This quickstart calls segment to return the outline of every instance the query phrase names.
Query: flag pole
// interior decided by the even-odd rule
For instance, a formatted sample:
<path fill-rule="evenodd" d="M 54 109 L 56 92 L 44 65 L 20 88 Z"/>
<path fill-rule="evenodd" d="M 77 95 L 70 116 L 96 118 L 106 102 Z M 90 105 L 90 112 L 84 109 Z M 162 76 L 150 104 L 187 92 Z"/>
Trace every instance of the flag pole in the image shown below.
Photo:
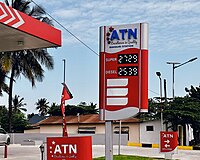
<path fill-rule="evenodd" d="M 66 62 L 65 64 L 66 60 L 64 59 L 63 58 L 64 66 L 64 70 L 63 68 L 64 73 L 63 76 L 64 74 L 64 79 L 63 83 L 65 83 L 65 66 Z"/>
<path fill-rule="evenodd" d="M 66 123 L 66 119 L 65 112 L 63 112 L 63 137 L 68 137 Z M 63 82 L 65 85 L 65 74 L 66 70 L 65 72 L 66 66 L 66 61 L 64 58 L 63 61 L 64 65 L 62 66 L 64 66 L 63 71 L 64 72 L 63 75 Z M 64 106 L 61 106 L 65 108 L 65 102 L 64 100 L 64 103 L 61 105 L 64 105 Z"/>

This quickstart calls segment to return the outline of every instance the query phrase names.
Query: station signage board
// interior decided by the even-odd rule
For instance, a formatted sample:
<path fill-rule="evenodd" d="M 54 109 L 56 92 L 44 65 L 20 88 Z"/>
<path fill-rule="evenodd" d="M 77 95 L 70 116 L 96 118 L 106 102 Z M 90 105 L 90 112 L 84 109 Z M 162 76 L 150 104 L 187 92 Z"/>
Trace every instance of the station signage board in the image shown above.
<path fill-rule="evenodd" d="M 85 136 L 83 137 L 48 137 L 47 140 L 47 160 L 92 160 L 92 140 L 91 136 Z"/>
<path fill-rule="evenodd" d="M 177 132 L 173 132 L 161 131 L 160 134 L 160 152 L 171 152 L 175 151 L 176 147 L 177 149 L 178 143 L 178 136 Z"/>
<path fill-rule="evenodd" d="M 116 120 L 125 119 L 133 116 L 140 112 L 148 112 L 148 23 L 138 23 L 136 24 L 105 26 L 100 27 L 100 92 L 99 97 L 100 119 L 103 120 Z"/>

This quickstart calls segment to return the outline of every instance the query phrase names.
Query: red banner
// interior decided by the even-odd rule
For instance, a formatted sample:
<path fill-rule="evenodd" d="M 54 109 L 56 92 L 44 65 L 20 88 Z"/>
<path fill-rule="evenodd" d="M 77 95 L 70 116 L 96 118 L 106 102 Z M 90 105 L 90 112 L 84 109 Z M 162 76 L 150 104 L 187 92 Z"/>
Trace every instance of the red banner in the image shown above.
<path fill-rule="evenodd" d="M 85 136 L 87 137 L 48 137 L 47 140 L 47 160 L 92 160 L 92 138 L 89 136 Z"/>

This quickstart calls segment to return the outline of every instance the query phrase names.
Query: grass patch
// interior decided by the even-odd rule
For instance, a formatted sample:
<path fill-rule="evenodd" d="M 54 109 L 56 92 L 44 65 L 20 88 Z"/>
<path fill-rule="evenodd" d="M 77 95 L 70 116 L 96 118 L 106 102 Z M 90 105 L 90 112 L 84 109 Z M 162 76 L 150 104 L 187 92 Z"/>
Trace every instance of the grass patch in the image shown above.
<path fill-rule="evenodd" d="M 113 158 L 113 160 L 160 160 L 164 158 L 154 158 L 142 157 L 138 156 L 124 155 L 114 155 Z M 105 157 L 100 157 L 98 158 L 93 158 L 93 160 L 105 160 Z"/>

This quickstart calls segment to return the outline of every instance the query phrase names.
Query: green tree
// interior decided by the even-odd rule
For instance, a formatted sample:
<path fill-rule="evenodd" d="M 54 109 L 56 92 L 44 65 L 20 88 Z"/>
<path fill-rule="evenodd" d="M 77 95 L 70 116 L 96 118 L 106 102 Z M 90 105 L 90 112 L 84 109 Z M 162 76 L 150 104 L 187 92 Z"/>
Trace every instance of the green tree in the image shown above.
<path fill-rule="evenodd" d="M 19 133 L 23 132 L 28 123 L 27 124 L 27 120 L 24 114 L 20 112 L 15 112 L 17 113 L 13 113 L 13 116 L 12 121 L 13 127 L 12 128 L 13 132 L 21 132 Z"/>
<path fill-rule="evenodd" d="M 8 87 L 6 83 L 5 84 L 6 73 L 7 72 L 3 71 L 1 65 L 0 66 L 0 96 L 2 96 L 3 92 L 3 91 L 8 93 Z"/>
<path fill-rule="evenodd" d="M 68 115 L 77 115 L 79 113 L 80 115 L 87 114 L 96 114 L 98 113 L 98 109 L 96 105 L 97 104 L 92 103 L 88 104 L 85 102 L 80 102 L 77 106 L 75 105 L 67 105 L 65 108 L 65 114 Z"/>
<path fill-rule="evenodd" d="M 171 127 L 173 131 L 177 131 L 178 129 L 178 125 L 180 125 L 184 126 L 187 124 L 191 124 L 191 126 L 193 129 L 194 139 L 196 144 L 198 144 L 200 142 L 198 133 L 200 132 L 200 101 L 197 99 L 187 96 L 183 97 L 177 97 L 171 102 L 169 104 L 165 110 L 164 111 L 164 117 L 166 122 L 168 122 L 168 124 L 171 124 L 170 129 Z"/>
<path fill-rule="evenodd" d="M 72 105 L 68 105 L 66 106 L 65 107 L 65 115 L 77 115 L 79 113 L 81 115 L 82 115 L 84 114 L 84 110 L 82 106 Z"/>
<path fill-rule="evenodd" d="M 87 114 L 97 114 L 98 112 L 97 104 L 92 103 L 88 104 L 85 102 L 81 102 L 77 105 L 69 105 L 65 106 L 65 115 L 77 115 L 79 113 L 80 115 Z M 49 115 L 52 116 L 62 116 L 62 114 L 61 110 L 60 105 L 59 105 L 55 103 L 53 103 L 50 107 L 49 111 L 48 112 Z"/>
<path fill-rule="evenodd" d="M 19 95 L 15 95 L 13 99 L 13 109 L 14 113 L 26 112 L 27 110 L 25 107 L 27 104 L 23 102 L 24 100 L 24 98 L 20 98 L 20 96 Z"/>
<path fill-rule="evenodd" d="M 30 50 L 14 51 L 8 52 L 4 52 L 0 53 L 0 63 L 2 64 L 3 70 L 8 71 L 10 71 L 9 93 L 8 101 L 9 109 L 9 131 L 11 131 L 12 109 L 12 98 L 13 86 L 14 78 L 16 79 L 20 77 L 22 75 L 32 83 L 32 86 L 35 86 L 35 82 L 37 81 L 41 82 L 44 78 L 44 69 L 41 67 L 44 66 L 48 69 L 53 69 L 54 63 L 53 64 L 53 59 L 49 54 L 46 49 L 32 49 Z M 5 3 L 9 6 L 18 10 L 43 22 L 50 24 L 52 24 L 51 20 L 47 17 L 45 11 L 40 7 L 31 5 L 31 1 L 23 0 L 12 0 L 10 4 L 8 0 L 5 0 Z"/>
<path fill-rule="evenodd" d="M 200 105 L 198 104 L 193 107 L 196 109 L 196 113 L 193 114 L 195 115 L 193 115 L 195 119 L 196 120 L 192 122 L 194 123 L 191 123 L 192 125 L 194 136 L 195 144 L 200 144 L 200 121 L 199 117 L 200 115 L 198 114 L 200 110 L 199 107 L 200 109 Z M 191 88 L 190 89 L 186 87 L 185 90 L 188 94 L 187 96 L 191 97 L 192 98 L 194 102 L 196 102 L 200 103 L 200 86 L 196 87 L 195 87 L 191 85 Z"/>
<path fill-rule="evenodd" d="M 82 107 L 84 111 L 84 114 L 97 114 L 98 112 L 97 104 L 95 104 L 91 102 L 91 103 L 87 105 L 88 104 L 84 105 L 79 104 L 78 106 Z"/>
<path fill-rule="evenodd" d="M 16 112 L 16 114 L 14 111 L 12 121 L 13 126 L 12 124 L 12 130 L 15 132 L 23 132 L 24 129 L 27 125 L 27 121 L 24 114 L 20 112 Z M 7 131 L 9 131 L 9 127 L 7 121 L 8 123 L 8 111 L 6 107 L 4 106 L 0 106 L 0 123 L 1 127 L 5 129 Z"/>
<path fill-rule="evenodd" d="M 190 124 L 193 129 L 195 144 L 200 144 L 200 93 L 200 86 L 198 87 L 193 87 L 192 85 L 190 89 L 186 88 L 185 89 L 188 94 L 186 96 L 182 97 L 176 97 L 173 99 L 169 99 L 165 102 L 160 103 L 160 98 L 149 99 L 149 105 L 148 103 L 149 108 L 149 112 L 147 113 L 140 113 L 138 117 L 142 120 L 149 120 L 160 119 L 160 111 L 161 111 L 160 107 L 162 106 L 163 110 L 163 116 L 165 125 L 166 123 L 167 129 L 171 128 L 174 132 L 178 130 L 178 125 L 186 126 L 184 125 L 189 124 Z"/>
<path fill-rule="evenodd" d="M 9 127 L 8 126 L 8 122 L 7 124 L 8 120 L 8 111 L 6 107 L 4 106 L 0 106 L 0 123 L 1 127 L 5 129 L 7 132 Z"/>
<path fill-rule="evenodd" d="M 38 101 L 36 103 L 36 110 L 39 110 L 39 113 L 43 116 L 47 114 L 49 110 L 49 108 L 50 108 L 48 104 L 49 104 L 49 103 L 46 98 L 40 98 L 42 99 L 38 99 Z"/>
<path fill-rule="evenodd" d="M 146 113 L 139 113 L 137 117 L 138 118 L 141 120 L 145 121 L 154 120 L 159 120 L 160 118 L 161 108 L 161 104 L 162 106 L 164 105 L 159 103 L 160 99 L 156 97 L 157 98 L 152 98 L 148 99 L 148 112 Z"/>
<path fill-rule="evenodd" d="M 191 85 L 191 87 L 189 90 L 186 86 L 185 91 L 189 94 L 187 95 L 193 98 L 197 98 L 196 99 L 200 100 L 200 85 L 199 87 L 195 87 Z"/>
<path fill-rule="evenodd" d="M 49 109 L 48 112 L 49 115 L 52 116 L 62 116 L 61 108 L 60 105 L 56 104 L 57 103 L 52 103 L 52 104 Z"/>

